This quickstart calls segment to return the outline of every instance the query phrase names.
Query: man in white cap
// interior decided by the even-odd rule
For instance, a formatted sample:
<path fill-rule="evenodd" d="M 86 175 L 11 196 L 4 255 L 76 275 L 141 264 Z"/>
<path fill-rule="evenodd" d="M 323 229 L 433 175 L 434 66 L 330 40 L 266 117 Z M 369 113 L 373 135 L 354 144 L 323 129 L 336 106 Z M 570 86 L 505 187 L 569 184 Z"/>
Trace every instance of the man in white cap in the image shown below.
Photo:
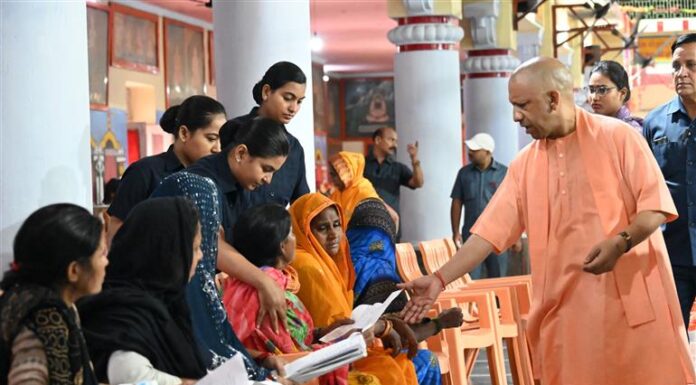
<path fill-rule="evenodd" d="M 494 140 L 489 134 L 480 133 L 465 141 L 468 151 L 468 156 L 471 163 L 459 170 L 451 195 L 452 200 L 451 209 L 451 223 L 453 240 L 459 248 L 470 235 L 470 230 L 504 179 L 507 171 L 507 167 L 494 160 L 493 153 L 495 146 Z M 503 252 L 499 255 L 491 254 L 478 266 L 470 273 L 473 279 L 482 278 L 482 265 L 486 267 L 487 277 L 500 277 L 506 275 L 507 261 L 507 253 Z M 464 222 L 460 233 L 460 220 L 463 205 L 465 207 Z"/>

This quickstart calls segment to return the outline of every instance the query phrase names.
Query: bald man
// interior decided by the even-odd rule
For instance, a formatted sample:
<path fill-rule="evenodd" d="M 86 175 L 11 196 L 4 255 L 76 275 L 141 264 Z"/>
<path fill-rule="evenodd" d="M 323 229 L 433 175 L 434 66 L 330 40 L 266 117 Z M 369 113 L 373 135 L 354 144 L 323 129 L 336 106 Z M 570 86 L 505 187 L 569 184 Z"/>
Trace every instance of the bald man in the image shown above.
<path fill-rule="evenodd" d="M 445 266 L 433 274 L 402 286 L 412 291 L 412 298 L 402 315 L 411 322 L 421 318 L 447 284 L 473 269 L 489 254 L 507 249 L 526 231 L 529 236 L 533 295 L 531 312 L 525 329 L 531 347 L 534 377 L 541 385 L 616 385 L 620 384 L 681 385 L 694 383 L 694 371 L 688 352 L 685 332 L 663 237 L 658 226 L 677 218 L 676 210 L 659 168 L 644 139 L 630 126 L 619 120 L 588 113 L 574 105 L 571 76 L 567 68 L 555 59 L 537 58 L 525 63 L 516 70 L 509 81 L 509 100 L 513 106 L 514 117 L 535 140 L 512 161 L 505 179 L 471 230 L 472 235 Z"/>

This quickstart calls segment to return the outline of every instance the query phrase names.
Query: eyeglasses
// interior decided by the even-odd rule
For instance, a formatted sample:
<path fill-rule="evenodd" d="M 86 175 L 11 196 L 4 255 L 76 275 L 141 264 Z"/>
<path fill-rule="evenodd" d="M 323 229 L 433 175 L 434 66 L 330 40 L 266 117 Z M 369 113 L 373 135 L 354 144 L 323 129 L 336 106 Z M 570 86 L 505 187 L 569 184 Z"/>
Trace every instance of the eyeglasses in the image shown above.
<path fill-rule="evenodd" d="M 615 87 L 608 87 L 604 85 L 599 85 L 601 86 L 590 86 L 584 87 L 584 90 L 589 94 L 596 94 L 600 96 L 604 96 L 605 95 L 611 90 L 617 88 Z"/>

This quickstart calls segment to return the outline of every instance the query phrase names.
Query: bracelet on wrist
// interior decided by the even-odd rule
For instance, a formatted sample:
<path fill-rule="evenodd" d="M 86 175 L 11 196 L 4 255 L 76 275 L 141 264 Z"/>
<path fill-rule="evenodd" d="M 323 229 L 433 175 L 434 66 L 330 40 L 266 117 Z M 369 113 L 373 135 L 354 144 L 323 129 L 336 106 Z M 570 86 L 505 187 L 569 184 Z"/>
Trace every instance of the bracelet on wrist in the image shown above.
<path fill-rule="evenodd" d="M 442 286 L 442 290 L 444 291 L 447 285 L 445 280 L 440 271 L 436 271 L 433 275 L 439 280 Z"/>
<path fill-rule="evenodd" d="M 419 166 L 421 163 L 421 161 L 419 160 L 414 160 L 416 161 L 412 161 L 412 166 L 415 167 Z"/>
<path fill-rule="evenodd" d="M 382 332 L 378 337 L 379 338 L 383 338 L 390 334 L 393 328 L 393 325 L 391 320 L 383 320 L 383 321 L 385 324 L 384 328 Z"/>

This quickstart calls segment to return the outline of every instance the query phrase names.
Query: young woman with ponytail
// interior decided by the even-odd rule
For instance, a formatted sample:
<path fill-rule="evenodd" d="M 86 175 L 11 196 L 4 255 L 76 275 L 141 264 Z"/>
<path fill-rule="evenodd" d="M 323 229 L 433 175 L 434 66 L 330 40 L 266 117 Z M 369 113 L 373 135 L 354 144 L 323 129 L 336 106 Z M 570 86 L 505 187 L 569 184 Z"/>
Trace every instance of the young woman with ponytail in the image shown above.
<path fill-rule="evenodd" d="M 217 100 L 201 95 L 196 95 L 188 98 L 180 105 L 173 106 L 166 110 L 160 120 L 160 125 L 164 131 L 174 135 L 174 142 L 166 152 L 156 155 L 143 158 L 129 166 L 123 176 L 114 200 L 107 211 L 110 217 L 107 229 L 109 243 L 126 218 L 131 209 L 140 202 L 147 199 L 165 177 L 184 168 L 205 156 L 220 152 L 220 127 L 226 122 L 226 113 L 224 107 Z"/>
<path fill-rule="evenodd" d="M 274 64 L 266 72 L 261 80 L 253 87 L 252 94 L 253 98 L 257 104 L 248 114 L 234 118 L 220 131 L 221 141 L 223 148 L 231 141 L 232 133 L 246 126 L 254 119 L 258 117 L 270 119 L 282 125 L 288 138 L 290 148 L 288 157 L 285 163 L 276 173 L 271 183 L 256 190 L 249 196 L 254 205 L 266 203 L 275 203 L 286 206 L 310 191 L 306 179 L 304 149 L 298 140 L 284 128 L 298 113 L 305 98 L 306 84 L 306 76 L 298 66 L 290 62 L 283 61 Z"/>

